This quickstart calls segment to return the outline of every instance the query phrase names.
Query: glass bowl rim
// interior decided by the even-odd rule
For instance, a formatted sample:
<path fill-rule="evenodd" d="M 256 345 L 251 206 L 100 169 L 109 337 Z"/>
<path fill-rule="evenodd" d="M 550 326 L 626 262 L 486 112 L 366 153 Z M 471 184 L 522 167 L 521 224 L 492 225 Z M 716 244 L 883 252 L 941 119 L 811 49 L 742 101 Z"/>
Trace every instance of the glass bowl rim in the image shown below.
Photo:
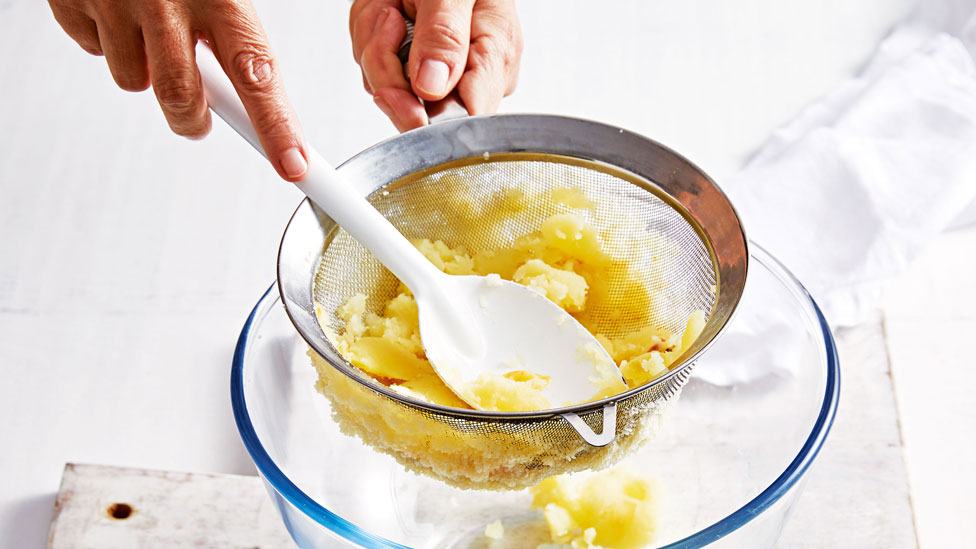
<path fill-rule="evenodd" d="M 699 547 L 717 541 L 748 523 L 774 504 L 794 486 L 805 473 L 821 449 L 834 420 L 839 399 L 840 381 L 839 361 L 834 337 L 820 308 L 804 286 L 774 257 L 754 242 L 749 241 L 752 258 L 765 267 L 774 275 L 795 286 L 801 300 L 811 306 L 821 330 L 827 361 L 827 375 L 824 398 L 814 427 L 797 454 L 787 467 L 770 485 L 740 508 L 709 526 L 659 549 L 679 549 Z M 265 481 L 280 495 L 310 518 L 348 541 L 370 547 L 410 548 L 371 533 L 344 519 L 318 503 L 300 489 L 283 473 L 262 445 L 250 420 L 244 395 L 243 378 L 244 360 L 252 329 L 257 321 L 264 318 L 270 297 L 277 298 L 269 304 L 280 301 L 280 296 L 273 295 L 278 286 L 273 282 L 250 312 L 236 344 L 231 371 L 231 398 L 234 418 L 246 450 Z"/>

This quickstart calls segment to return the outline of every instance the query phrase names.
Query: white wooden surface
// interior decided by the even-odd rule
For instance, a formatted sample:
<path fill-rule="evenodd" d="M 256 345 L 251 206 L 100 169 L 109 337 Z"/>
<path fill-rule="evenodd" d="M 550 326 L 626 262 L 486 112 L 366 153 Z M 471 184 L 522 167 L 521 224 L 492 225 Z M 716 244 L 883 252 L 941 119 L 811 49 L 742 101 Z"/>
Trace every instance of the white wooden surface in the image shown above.
<path fill-rule="evenodd" d="M 219 125 L 205 142 L 190 142 L 169 134 L 150 93 L 129 94 L 116 89 L 102 60 L 84 54 L 59 30 L 43 1 L 0 0 L 0 173 L 0 398 L 6 418 L 0 425 L 0 547 L 39 546 L 46 537 L 61 470 L 69 460 L 171 470 L 248 474 L 254 471 L 239 441 L 229 409 L 228 376 L 233 344 L 247 312 L 272 279 L 278 237 L 299 196 L 233 135 Z M 776 0 L 599 3 L 539 1 L 519 3 L 527 41 L 519 91 L 502 105 L 505 111 L 551 112 L 592 118 L 618 124 L 670 144 L 719 178 L 732 172 L 773 128 L 857 69 L 884 33 L 910 10 L 911 0 L 780 2 Z M 893 403 L 882 367 L 845 362 L 850 380 L 863 375 L 866 392 L 859 396 L 848 382 L 836 430 L 815 469 L 785 536 L 805 547 L 865 547 L 872 538 L 912 545 Z M 337 1 L 255 0 L 280 59 L 288 86 L 311 141 L 336 163 L 393 132 L 360 88 L 360 77 L 350 55 L 345 19 L 349 4 Z M 845 527 L 860 528 L 859 542 L 818 545 L 818 535 L 843 518 Z M 876 339 L 851 345 L 848 355 L 878 348 Z"/>
<path fill-rule="evenodd" d="M 976 332 L 976 285 L 972 282 L 976 268 L 976 225 L 968 229 L 946 234 L 932 244 L 907 273 L 889 285 L 884 305 L 886 338 L 891 360 L 891 369 L 897 400 L 919 539 L 926 548 L 971 546 L 976 538 L 976 503 L 972 497 L 976 492 L 976 442 L 972 436 L 976 431 L 976 362 L 973 351 L 973 339 Z"/>
<path fill-rule="evenodd" d="M 910 494 L 903 455 L 903 450 L 882 324 L 879 320 L 858 327 L 839 331 L 836 335 L 842 371 L 840 405 L 831 434 L 806 479 L 807 484 L 780 538 L 780 547 L 809 549 L 832 548 L 865 548 L 908 549 L 917 547 Z"/>
<path fill-rule="evenodd" d="M 48 549 L 127 549 L 143 547 L 231 549 L 238 548 L 287 549 L 295 546 L 274 508 L 262 482 L 257 478 L 243 476 L 169 472 L 91 465 L 67 464 L 57 498 L 48 541 Z M 123 504 L 126 512 L 116 511 Z"/>

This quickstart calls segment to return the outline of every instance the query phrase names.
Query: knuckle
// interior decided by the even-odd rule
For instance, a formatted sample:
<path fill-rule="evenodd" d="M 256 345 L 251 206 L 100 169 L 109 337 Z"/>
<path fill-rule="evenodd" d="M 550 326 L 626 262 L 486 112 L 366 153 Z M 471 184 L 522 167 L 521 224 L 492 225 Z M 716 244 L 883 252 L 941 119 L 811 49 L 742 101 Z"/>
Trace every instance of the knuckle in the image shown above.
<path fill-rule="evenodd" d="M 234 56 L 233 67 L 246 89 L 251 92 L 264 94 L 272 92 L 275 88 L 277 83 L 277 71 L 274 58 L 265 47 L 254 44 L 248 44 Z"/>
<path fill-rule="evenodd" d="M 139 13 L 143 14 L 154 21 L 165 21 L 171 19 L 180 7 L 177 3 L 171 0 L 152 0 L 150 1 L 140 2 L 134 6 L 139 10 Z"/>
<path fill-rule="evenodd" d="M 524 40 L 520 24 L 517 19 L 503 12 L 485 11 L 479 15 L 480 21 L 486 29 L 478 38 L 485 38 L 504 46 L 499 48 L 499 52 L 507 56 L 519 58 L 524 48 Z"/>
<path fill-rule="evenodd" d="M 466 47 L 466 33 L 461 29 L 461 25 L 448 20 L 436 20 L 427 27 L 424 39 L 426 47 L 433 47 L 445 50 L 456 51 Z"/>
<path fill-rule="evenodd" d="M 276 113 L 265 117 L 261 124 L 265 134 L 274 137 L 278 137 L 292 134 L 291 125 L 287 116 L 282 113 Z"/>
<path fill-rule="evenodd" d="M 469 54 L 470 63 L 476 67 L 482 67 L 495 71 L 499 71 L 508 68 L 513 58 L 507 45 L 496 40 L 486 39 L 474 41 L 471 47 Z"/>
<path fill-rule="evenodd" d="M 514 92 L 518 77 L 519 68 L 518 55 L 514 53 L 509 46 L 496 40 L 483 39 L 475 42 L 472 46 L 469 58 L 469 65 L 472 70 L 481 73 L 490 81 L 497 85 L 501 94 L 507 96 Z"/>
<path fill-rule="evenodd" d="M 220 20 L 227 21 L 242 17 L 245 12 L 244 6 L 237 0 L 219 0 L 214 2 L 210 2 L 210 7 Z M 171 0 L 166 1 L 177 5 L 180 2 L 174 2 Z"/>
<path fill-rule="evenodd" d="M 292 144 L 293 138 L 296 132 L 293 130 L 291 122 L 288 116 L 280 110 L 260 117 L 256 122 L 256 128 L 260 134 L 265 136 L 274 142 L 279 143 L 278 148 L 283 150 Z M 279 144 L 284 141 L 288 142 L 284 144 Z"/>
<path fill-rule="evenodd" d="M 517 72 L 524 46 L 521 30 L 517 23 L 510 23 L 501 27 L 498 34 L 486 37 L 484 44 L 486 50 L 486 55 L 497 61 L 506 72 Z"/>
<path fill-rule="evenodd" d="M 494 36 L 492 42 L 500 46 L 498 49 L 508 57 L 519 57 L 524 47 L 524 43 L 520 27 L 516 24 L 506 21 L 505 24 L 500 26 L 497 35 Z"/>
<path fill-rule="evenodd" d="M 187 73 L 168 75 L 153 84 L 158 101 L 167 112 L 177 116 L 193 115 L 200 100 L 198 87 L 192 74 Z"/>

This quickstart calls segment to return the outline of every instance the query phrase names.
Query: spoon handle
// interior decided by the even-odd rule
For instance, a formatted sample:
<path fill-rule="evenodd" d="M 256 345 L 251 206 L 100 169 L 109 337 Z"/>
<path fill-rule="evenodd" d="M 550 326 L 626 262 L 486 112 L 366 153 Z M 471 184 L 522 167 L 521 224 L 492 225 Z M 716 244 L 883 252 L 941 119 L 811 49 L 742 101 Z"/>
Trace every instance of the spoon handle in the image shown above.
<path fill-rule="evenodd" d="M 442 274 L 430 262 L 339 173 L 312 146 L 306 144 L 308 171 L 306 176 L 295 184 L 304 194 L 369 251 L 416 294 L 436 287 L 437 276 Z M 209 107 L 262 155 L 267 156 L 239 98 L 219 64 L 207 46 L 200 42 L 197 46 L 197 62 Z"/>

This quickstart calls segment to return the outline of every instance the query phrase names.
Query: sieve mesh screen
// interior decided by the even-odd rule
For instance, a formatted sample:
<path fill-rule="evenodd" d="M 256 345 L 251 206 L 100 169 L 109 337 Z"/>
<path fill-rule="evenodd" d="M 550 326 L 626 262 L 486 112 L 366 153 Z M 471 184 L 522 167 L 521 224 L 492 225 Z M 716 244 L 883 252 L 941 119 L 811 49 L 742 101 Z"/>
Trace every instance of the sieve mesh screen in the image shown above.
<path fill-rule="evenodd" d="M 710 314 L 716 299 L 717 276 L 713 256 L 700 231 L 654 184 L 595 162 L 552 155 L 515 153 L 464 159 L 400 179 L 372 193 L 368 200 L 408 238 L 442 240 L 451 247 L 462 246 L 470 253 L 509 247 L 517 237 L 538 230 L 543 221 L 555 214 L 572 212 L 582 216 L 599 233 L 606 253 L 613 259 L 604 299 L 577 316 L 591 330 L 613 338 L 649 326 L 681 333 L 690 314 L 698 309 Z M 608 447 L 589 446 L 563 417 L 506 418 L 504 412 L 481 418 L 449 413 L 406 399 L 401 400 L 370 389 L 378 382 L 356 383 L 336 370 L 344 369 L 363 379 L 366 375 L 348 364 L 335 364 L 313 355 L 320 374 L 320 387 L 333 403 L 333 411 L 342 428 L 397 458 L 402 464 L 460 486 L 487 488 L 524 487 L 553 474 L 607 465 L 650 436 L 658 422 L 654 421 L 691 374 L 688 368 L 617 403 L 616 436 Z M 320 317 L 327 332 L 339 333 L 344 328 L 335 311 L 358 292 L 368 295 L 367 308 L 379 314 L 384 303 L 395 295 L 399 281 L 347 233 L 337 228 L 329 235 L 313 283 L 313 298 L 325 314 Z M 557 189 L 578 189 L 593 205 L 580 209 L 559 201 Z M 602 429 L 604 408 L 598 404 L 577 414 L 597 433 Z M 634 287 L 645 287 L 650 294 L 645 307 L 628 307 Z M 403 429 L 411 429 L 418 436 L 402 437 Z"/>
<path fill-rule="evenodd" d="M 615 260 L 607 286 L 610 293 L 604 304 L 626 304 L 630 288 L 641 285 L 651 291 L 650 307 L 638 318 L 620 318 L 615 312 L 628 307 L 598 306 L 585 310 L 580 321 L 610 338 L 650 325 L 674 332 L 682 331 L 689 315 L 696 310 L 710 311 L 715 297 L 716 273 L 708 250 L 697 230 L 676 209 L 644 187 L 590 167 L 560 162 L 548 156 L 548 160 L 496 160 L 451 167 L 412 179 L 401 180 L 371 194 L 369 200 L 406 238 L 442 240 L 450 246 L 464 246 L 470 253 L 508 247 L 518 237 L 536 230 L 550 215 L 572 211 L 581 215 L 599 232 L 606 252 Z M 314 281 L 314 299 L 325 311 L 333 312 L 356 293 L 365 293 L 372 299 L 368 304 L 373 311 L 395 293 L 398 281 L 366 250 L 343 230 L 336 230 L 326 247 Z M 574 208 L 552 200 L 552 191 L 566 188 L 580 190 L 595 206 L 590 210 Z M 342 328 L 340 319 L 332 314 L 329 328 L 337 332 Z"/>

